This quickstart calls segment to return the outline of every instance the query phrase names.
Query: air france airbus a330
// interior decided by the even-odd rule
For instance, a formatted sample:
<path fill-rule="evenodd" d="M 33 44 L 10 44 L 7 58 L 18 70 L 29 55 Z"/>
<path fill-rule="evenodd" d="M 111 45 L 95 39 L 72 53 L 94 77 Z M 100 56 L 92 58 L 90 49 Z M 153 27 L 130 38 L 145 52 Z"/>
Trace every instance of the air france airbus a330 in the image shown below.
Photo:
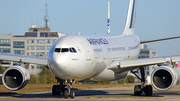
<path fill-rule="evenodd" d="M 89 35 L 68 35 L 60 38 L 55 41 L 51 47 L 48 54 L 48 58 L 28 56 L 24 55 L 10 54 L 0 53 L 0 60 L 20 61 L 19 63 L 6 69 L 6 70 L 3 74 L 2 80 L 5 87 L 11 90 L 17 90 L 21 89 L 26 86 L 30 78 L 30 74 L 25 67 L 20 66 L 22 63 L 26 63 L 26 67 L 31 63 L 36 64 L 47 66 L 52 72 L 56 77 L 56 78 L 60 85 L 54 85 L 52 88 L 52 95 L 60 95 L 60 93 L 63 93 L 65 98 L 69 96 L 74 99 L 75 93 L 72 89 L 72 84 L 76 81 L 96 81 L 94 82 L 103 81 L 109 81 L 118 80 L 126 77 L 128 70 L 135 74 L 141 81 L 141 85 L 136 85 L 134 88 L 134 95 L 140 95 L 143 93 L 148 96 L 152 96 L 153 92 L 152 86 L 157 89 L 162 91 L 167 90 L 174 86 L 176 84 L 178 77 L 176 72 L 172 68 L 174 63 L 180 61 L 180 55 L 176 56 L 149 58 L 137 59 L 140 51 L 139 44 L 145 43 L 165 40 L 177 38 L 180 38 L 180 37 L 175 37 L 165 38 L 153 40 L 141 41 L 138 36 L 134 34 L 135 26 L 136 0 L 130 0 L 127 18 L 126 25 L 124 31 L 122 35 L 113 35 L 109 34 L 105 35 L 95 35 L 97 34 Z M 159 67 L 152 72 L 151 79 L 152 87 L 151 85 L 145 85 L 145 77 L 144 66 L 155 65 L 157 64 Z M 141 75 L 139 78 L 136 74 L 136 70 L 140 70 Z M 169 63 L 166 66 L 162 65 L 164 63 Z"/>

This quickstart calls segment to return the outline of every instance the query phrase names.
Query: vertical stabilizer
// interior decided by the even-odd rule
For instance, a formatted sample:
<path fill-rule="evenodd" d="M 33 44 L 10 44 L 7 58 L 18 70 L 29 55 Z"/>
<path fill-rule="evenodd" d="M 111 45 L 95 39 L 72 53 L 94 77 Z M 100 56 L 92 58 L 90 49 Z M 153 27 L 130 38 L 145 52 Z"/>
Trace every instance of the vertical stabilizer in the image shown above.
<path fill-rule="evenodd" d="M 108 0 L 108 14 L 107 27 L 107 34 L 110 34 L 110 2 Z"/>
<path fill-rule="evenodd" d="M 127 17 L 126 24 L 123 34 L 124 35 L 129 35 L 134 34 L 135 29 L 135 25 L 136 13 L 136 1 L 138 0 L 130 0 L 129 5 L 128 13 Z"/>

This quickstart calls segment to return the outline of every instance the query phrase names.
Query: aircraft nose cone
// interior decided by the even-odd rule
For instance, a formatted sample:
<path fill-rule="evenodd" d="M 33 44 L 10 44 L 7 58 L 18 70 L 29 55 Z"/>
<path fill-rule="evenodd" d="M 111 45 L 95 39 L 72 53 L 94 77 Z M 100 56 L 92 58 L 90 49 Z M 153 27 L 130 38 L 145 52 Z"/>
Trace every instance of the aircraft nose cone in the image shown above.
<path fill-rule="evenodd" d="M 84 68 L 82 68 L 86 66 L 83 64 L 81 64 L 80 60 L 72 60 L 72 59 L 68 53 L 67 54 L 65 53 L 54 53 L 51 61 L 52 65 L 51 68 L 52 72 L 56 75 L 56 77 L 63 79 L 77 79 L 75 80 L 81 79 L 83 78 L 85 73 L 84 72 Z"/>
<path fill-rule="evenodd" d="M 68 69 L 69 64 L 68 66 L 69 62 L 68 64 L 68 57 L 64 55 L 60 54 L 54 54 L 53 57 L 54 70 L 57 72 L 59 72 L 59 74 L 64 75 L 69 74 L 67 73 L 71 70 Z"/>
<path fill-rule="evenodd" d="M 53 57 L 53 61 L 56 66 L 57 67 L 63 68 L 61 67 L 63 67 L 63 63 L 66 62 L 64 60 L 66 59 L 63 59 L 63 56 L 59 56 L 55 54 Z"/>

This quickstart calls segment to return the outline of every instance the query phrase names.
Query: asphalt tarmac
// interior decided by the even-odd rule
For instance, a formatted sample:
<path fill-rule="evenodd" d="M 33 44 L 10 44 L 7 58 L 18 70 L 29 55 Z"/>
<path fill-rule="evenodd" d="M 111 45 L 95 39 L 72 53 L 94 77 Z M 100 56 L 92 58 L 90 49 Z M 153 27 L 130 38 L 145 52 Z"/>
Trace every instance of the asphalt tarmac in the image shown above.
<path fill-rule="evenodd" d="M 146 100 L 151 101 L 180 101 L 180 86 L 176 86 L 174 87 L 168 91 L 162 92 L 163 91 L 158 91 L 153 88 L 154 91 L 152 96 L 145 96 L 144 94 L 141 96 L 135 96 L 133 95 L 134 89 L 134 87 L 125 87 L 107 88 L 92 89 L 80 90 L 75 90 L 76 96 L 74 99 L 69 98 L 65 99 L 61 93 L 61 95 L 53 96 L 51 92 L 44 92 L 27 94 L 5 93 L 1 93 L 0 96 L 0 101 L 54 101 L 63 100 L 84 101 L 89 100 L 100 101 L 104 100 L 109 101 L 117 100 L 126 101 L 137 101 L 141 100 L 142 101 Z"/>

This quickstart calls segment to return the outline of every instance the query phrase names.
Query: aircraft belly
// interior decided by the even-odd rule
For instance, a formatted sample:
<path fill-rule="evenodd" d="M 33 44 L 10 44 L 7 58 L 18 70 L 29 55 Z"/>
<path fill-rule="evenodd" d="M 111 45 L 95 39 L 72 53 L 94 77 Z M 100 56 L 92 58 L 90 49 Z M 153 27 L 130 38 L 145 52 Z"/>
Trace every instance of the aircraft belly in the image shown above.
<path fill-rule="evenodd" d="M 127 76 L 127 72 L 118 73 L 118 74 L 111 70 L 105 69 L 107 70 L 105 70 L 101 73 L 98 75 L 94 77 L 92 77 L 94 78 L 90 80 L 94 81 L 110 81 L 122 79 L 126 77 Z"/>

